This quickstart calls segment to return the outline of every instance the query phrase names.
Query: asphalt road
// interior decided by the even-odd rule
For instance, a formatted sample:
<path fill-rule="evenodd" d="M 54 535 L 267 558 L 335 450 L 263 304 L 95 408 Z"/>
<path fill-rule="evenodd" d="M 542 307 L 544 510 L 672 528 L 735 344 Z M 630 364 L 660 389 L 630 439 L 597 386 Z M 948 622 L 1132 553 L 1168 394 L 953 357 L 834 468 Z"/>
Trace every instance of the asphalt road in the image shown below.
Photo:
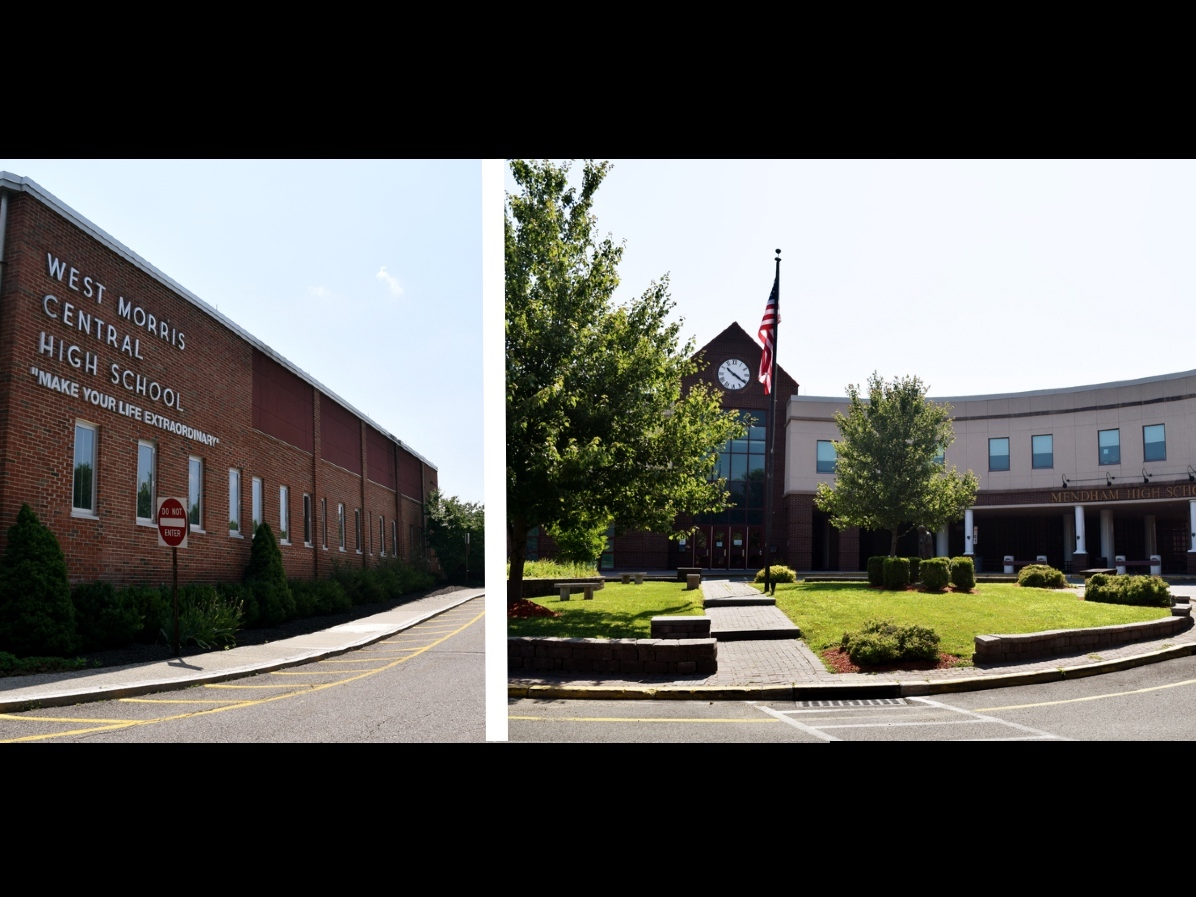
<path fill-rule="evenodd" d="M 228 682 L 122 700 L 0 715 L 0 741 L 151 742 L 479 742 L 484 740 L 484 699 L 483 598 L 478 598 L 372 645 L 315 663 Z"/>

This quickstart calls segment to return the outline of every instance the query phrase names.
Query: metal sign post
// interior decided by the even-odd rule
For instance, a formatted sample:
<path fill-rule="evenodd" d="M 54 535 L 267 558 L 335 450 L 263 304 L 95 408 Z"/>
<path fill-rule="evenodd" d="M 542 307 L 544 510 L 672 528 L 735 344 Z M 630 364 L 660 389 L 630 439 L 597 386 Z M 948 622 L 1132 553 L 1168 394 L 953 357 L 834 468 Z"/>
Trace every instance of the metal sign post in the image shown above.
<path fill-rule="evenodd" d="M 172 548 L 173 583 L 172 588 L 173 618 L 173 647 L 176 658 L 181 656 L 177 586 L 178 575 L 177 552 L 179 547 L 186 548 L 189 531 L 189 518 L 183 503 L 179 498 L 159 498 L 156 516 L 160 546 Z"/>

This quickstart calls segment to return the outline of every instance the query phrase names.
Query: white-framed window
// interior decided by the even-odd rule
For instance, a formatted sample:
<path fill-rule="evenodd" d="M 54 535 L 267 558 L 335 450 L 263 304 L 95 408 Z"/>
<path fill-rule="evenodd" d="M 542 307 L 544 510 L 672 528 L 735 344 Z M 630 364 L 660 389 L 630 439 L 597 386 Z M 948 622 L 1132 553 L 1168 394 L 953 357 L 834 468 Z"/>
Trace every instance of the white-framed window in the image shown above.
<path fill-rule="evenodd" d="M 154 443 L 144 440 L 139 440 L 138 446 L 136 505 L 136 518 L 139 523 L 154 524 L 156 473 L 156 449 Z"/>
<path fill-rule="evenodd" d="M 362 554 L 361 513 L 360 509 L 355 509 L 355 553 Z"/>
<path fill-rule="evenodd" d="M 261 478 L 253 476 L 251 490 L 251 509 L 252 535 L 256 533 L 258 525 L 263 522 L 264 518 L 263 513 L 263 482 Z"/>
<path fill-rule="evenodd" d="M 311 498 L 310 494 L 304 493 L 303 498 L 303 529 L 304 545 L 308 547 L 312 547 L 312 513 Z"/>
<path fill-rule="evenodd" d="M 399 554 L 397 539 L 397 521 L 392 520 L 392 555 L 398 558 Z"/>
<path fill-rule="evenodd" d="M 290 544 L 289 509 L 289 487 L 285 486 L 280 486 L 280 520 L 279 539 L 280 543 Z"/>
<path fill-rule="evenodd" d="M 328 545 L 327 520 L 327 503 L 326 498 L 321 498 L 321 516 L 322 538 L 322 548 L 327 551 Z"/>
<path fill-rule="evenodd" d="M 343 552 L 346 547 L 345 518 L 345 507 L 343 503 L 338 503 L 337 509 L 338 537 L 339 550 Z"/>
<path fill-rule="evenodd" d="M 379 521 L 379 554 L 382 558 L 386 556 L 385 543 L 385 517 L 380 514 Z"/>
<path fill-rule="evenodd" d="M 77 421 L 75 427 L 72 499 L 72 513 L 81 516 L 96 516 L 98 428 L 93 424 Z"/>
<path fill-rule="evenodd" d="M 230 535 L 242 537 L 241 526 L 241 511 L 240 507 L 241 495 L 241 472 L 237 469 L 229 469 L 229 521 L 228 526 Z"/>
<path fill-rule="evenodd" d="M 188 510 L 190 526 L 193 531 L 203 531 L 203 459 L 191 456 L 188 463 Z"/>

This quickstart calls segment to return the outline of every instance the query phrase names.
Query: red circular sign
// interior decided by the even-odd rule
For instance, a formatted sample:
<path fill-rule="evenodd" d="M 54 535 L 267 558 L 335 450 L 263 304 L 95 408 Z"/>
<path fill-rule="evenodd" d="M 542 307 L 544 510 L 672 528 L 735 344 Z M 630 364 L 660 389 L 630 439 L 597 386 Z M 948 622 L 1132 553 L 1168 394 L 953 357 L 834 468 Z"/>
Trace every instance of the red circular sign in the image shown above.
<path fill-rule="evenodd" d="M 158 511 L 157 523 L 160 536 L 169 547 L 177 547 L 183 544 L 186 540 L 189 528 L 189 522 L 186 511 L 180 501 L 172 498 L 167 498 L 162 501 Z"/>

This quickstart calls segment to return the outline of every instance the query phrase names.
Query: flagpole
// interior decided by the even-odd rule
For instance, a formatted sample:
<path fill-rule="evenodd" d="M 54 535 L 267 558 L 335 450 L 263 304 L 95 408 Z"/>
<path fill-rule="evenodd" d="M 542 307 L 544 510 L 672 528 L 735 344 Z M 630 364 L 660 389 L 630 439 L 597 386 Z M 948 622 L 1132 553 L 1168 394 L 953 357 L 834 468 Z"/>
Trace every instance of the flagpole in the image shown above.
<path fill-rule="evenodd" d="M 765 576 L 765 593 L 775 594 L 775 581 L 771 572 L 772 557 L 771 546 L 771 529 L 773 510 L 773 479 L 775 468 L 774 444 L 777 382 L 776 373 L 778 356 L 780 287 L 779 278 L 781 249 L 776 249 L 774 290 L 776 296 L 775 319 L 772 334 L 772 353 L 769 383 L 770 405 L 766 427 L 765 513 L 764 530 Z"/>

